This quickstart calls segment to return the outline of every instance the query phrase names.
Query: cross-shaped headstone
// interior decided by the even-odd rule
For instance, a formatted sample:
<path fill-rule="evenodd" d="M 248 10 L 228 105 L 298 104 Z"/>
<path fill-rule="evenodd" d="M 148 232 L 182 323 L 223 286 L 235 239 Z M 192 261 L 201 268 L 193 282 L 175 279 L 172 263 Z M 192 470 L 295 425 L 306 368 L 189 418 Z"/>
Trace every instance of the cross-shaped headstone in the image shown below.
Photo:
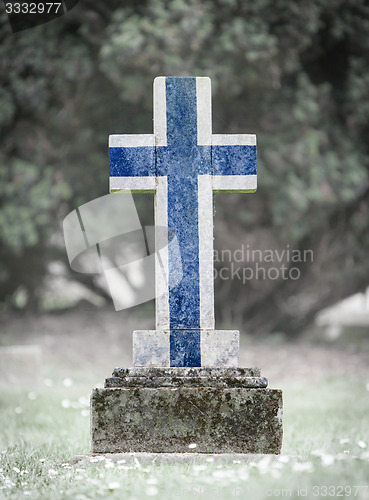
<path fill-rule="evenodd" d="M 199 77 L 159 77 L 154 80 L 154 134 L 136 135 L 111 135 L 109 139 L 110 153 L 110 190 L 152 191 L 156 193 L 155 210 L 155 224 L 175 231 L 180 249 L 180 256 L 162 241 L 156 246 L 167 250 L 161 252 L 162 263 L 167 272 L 165 277 L 159 270 L 159 261 L 156 262 L 156 331 L 134 331 L 134 364 L 140 366 L 194 367 L 199 366 L 234 366 L 238 364 L 238 331 L 216 331 L 214 321 L 213 244 L 213 191 L 255 192 L 257 184 L 256 169 L 256 136 L 247 134 L 227 135 L 212 135 L 211 112 L 211 83 L 209 78 Z M 183 277 L 179 284 L 170 286 L 178 281 L 176 271 L 182 267 Z"/>

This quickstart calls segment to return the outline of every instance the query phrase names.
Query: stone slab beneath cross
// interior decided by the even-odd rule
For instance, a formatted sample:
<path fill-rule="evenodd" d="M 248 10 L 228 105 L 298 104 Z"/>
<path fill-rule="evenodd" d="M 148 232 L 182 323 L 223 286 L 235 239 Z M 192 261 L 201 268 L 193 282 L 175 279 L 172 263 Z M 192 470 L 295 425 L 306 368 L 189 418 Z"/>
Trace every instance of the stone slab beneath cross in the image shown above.
<path fill-rule="evenodd" d="M 266 378 L 260 376 L 260 370 L 257 368 L 206 368 L 202 367 L 182 368 L 157 368 L 136 367 L 129 369 L 116 368 L 113 372 L 113 376 L 105 380 L 105 388 L 112 388 L 123 387 L 127 388 L 140 387 L 153 388 L 176 387 L 202 387 L 233 388 L 237 387 L 244 388 L 267 388 L 268 382 Z"/>
<path fill-rule="evenodd" d="M 260 376 L 260 370 L 249 368 L 200 368 L 151 368 L 115 369 L 111 378 L 106 379 L 105 388 L 94 389 L 91 398 L 92 416 L 91 420 L 92 452 L 97 453 L 131 452 L 186 453 L 192 443 L 196 444 L 196 451 L 202 453 L 264 453 L 279 454 L 282 446 L 282 394 L 280 390 L 266 389 L 267 380 Z"/>
<path fill-rule="evenodd" d="M 214 330 L 204 329 L 196 331 L 184 330 L 182 335 L 187 335 L 187 346 L 182 343 L 174 350 L 176 365 L 181 366 L 181 358 L 186 355 L 185 349 L 189 348 L 191 336 L 196 343 L 198 337 L 201 353 L 201 364 L 203 367 L 230 366 L 238 366 L 239 360 L 239 331 L 235 330 Z M 171 343 L 171 330 L 138 330 L 133 332 L 133 362 L 134 366 L 144 366 L 148 367 L 153 366 L 168 367 L 172 366 L 174 356 L 171 353 L 171 345 L 173 345 L 173 340 Z"/>

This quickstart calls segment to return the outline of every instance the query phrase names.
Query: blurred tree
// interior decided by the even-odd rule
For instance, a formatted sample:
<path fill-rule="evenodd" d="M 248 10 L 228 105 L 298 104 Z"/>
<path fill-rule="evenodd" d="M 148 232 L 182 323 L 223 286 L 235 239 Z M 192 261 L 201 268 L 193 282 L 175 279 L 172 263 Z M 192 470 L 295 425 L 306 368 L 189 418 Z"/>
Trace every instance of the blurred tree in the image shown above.
<path fill-rule="evenodd" d="M 151 133 L 152 108 L 151 82 L 156 75 L 206 75 L 212 77 L 214 133 L 257 133 L 258 139 L 259 190 L 256 195 L 216 195 L 215 242 L 217 250 L 257 249 L 314 251 L 314 262 L 284 262 L 287 266 L 299 268 L 301 279 L 250 279 L 216 280 L 217 322 L 245 328 L 251 333 L 261 331 L 283 331 L 291 334 L 306 326 L 318 310 L 364 287 L 369 283 L 368 242 L 369 147 L 367 139 L 369 131 L 369 8 L 364 0 L 311 0 L 299 3 L 286 0 L 260 0 L 251 3 L 240 0 L 194 0 L 106 1 L 103 5 L 85 0 L 61 19 L 12 36 L 3 14 L 1 23 L 0 120 L 1 133 L 0 300 L 5 302 L 21 285 L 29 291 L 29 305 L 37 306 L 37 296 L 50 260 L 65 259 L 52 237 L 62 217 L 72 208 L 107 192 L 107 134 L 112 133 Z M 245 255 L 240 268 L 256 266 Z M 279 267 L 281 263 L 258 262 L 262 265 Z M 217 269 L 231 264 L 218 260 Z"/>

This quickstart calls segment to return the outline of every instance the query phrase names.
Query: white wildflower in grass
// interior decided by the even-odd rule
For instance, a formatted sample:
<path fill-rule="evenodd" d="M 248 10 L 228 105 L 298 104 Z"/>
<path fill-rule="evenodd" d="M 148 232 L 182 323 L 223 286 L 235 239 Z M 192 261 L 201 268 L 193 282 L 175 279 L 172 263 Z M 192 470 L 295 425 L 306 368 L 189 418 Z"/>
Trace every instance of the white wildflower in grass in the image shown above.
<path fill-rule="evenodd" d="M 126 463 L 126 460 L 125 459 L 121 459 L 117 461 L 117 464 L 122 464 Z"/>
<path fill-rule="evenodd" d="M 257 464 L 257 467 L 259 471 L 261 474 L 265 474 L 269 471 L 272 458 L 268 456 L 264 456 Z"/>
<path fill-rule="evenodd" d="M 19 407 L 16 407 L 14 411 L 15 411 L 16 414 L 21 414 L 23 410 L 22 409 L 22 408 L 18 406 Z"/>
<path fill-rule="evenodd" d="M 90 457 L 90 462 L 93 463 L 99 462 L 100 461 L 98 457 L 92 457 L 91 459 Z"/>
<path fill-rule="evenodd" d="M 106 461 L 105 466 L 105 468 L 114 468 L 114 463 L 110 461 Z"/>
<path fill-rule="evenodd" d="M 213 470 L 212 477 L 218 479 L 222 479 L 222 480 L 226 478 L 229 479 L 233 479 L 231 478 L 235 477 L 235 471 L 231 469 L 219 469 L 214 471 Z"/>
<path fill-rule="evenodd" d="M 292 470 L 296 471 L 297 472 L 314 472 L 314 467 L 312 463 L 310 462 L 297 462 L 292 465 Z"/>
<path fill-rule="evenodd" d="M 276 469 L 281 470 L 284 466 L 284 464 L 278 461 L 274 461 L 272 465 L 273 469 Z"/>
<path fill-rule="evenodd" d="M 90 402 L 88 397 L 80 397 L 79 396 L 78 401 L 80 405 L 80 407 L 88 407 L 90 406 Z"/>
<path fill-rule="evenodd" d="M 194 449 L 198 446 L 197 445 L 196 443 L 192 443 L 188 445 L 188 448 L 190 449 Z"/>
<path fill-rule="evenodd" d="M 347 458 L 347 456 L 344 451 L 343 453 L 337 453 L 339 454 L 335 455 L 335 459 L 339 461 L 344 460 L 348 459 Z"/>
<path fill-rule="evenodd" d="M 368 446 L 367 445 L 364 441 L 360 440 L 357 443 L 360 448 L 364 449 Z"/>
<path fill-rule="evenodd" d="M 247 468 L 248 467 L 243 467 L 238 470 L 238 476 L 241 481 L 247 481 L 249 478 L 249 472 Z"/>
<path fill-rule="evenodd" d="M 214 470 L 211 475 L 217 479 L 219 478 L 220 479 L 224 477 L 224 471 L 219 469 L 220 470 Z"/>
<path fill-rule="evenodd" d="M 119 482 L 115 481 L 108 483 L 108 488 L 111 492 L 120 488 L 121 486 Z"/>
<path fill-rule="evenodd" d="M 197 464 L 193 465 L 193 470 L 199 472 L 197 471 L 202 471 L 207 470 L 207 465 L 203 464 L 201 464 L 195 465 Z"/>
<path fill-rule="evenodd" d="M 311 452 L 311 455 L 316 456 L 321 456 L 325 454 L 325 450 L 321 449 L 316 449 Z"/>
<path fill-rule="evenodd" d="M 69 400 L 66 399 L 61 402 L 61 406 L 64 408 L 69 408 L 71 404 Z"/>
<path fill-rule="evenodd" d="M 73 385 L 73 381 L 72 379 L 68 377 L 63 380 L 63 385 L 66 387 L 71 387 Z"/>
<path fill-rule="evenodd" d="M 15 484 L 15 483 L 10 480 L 11 479 L 7 477 L 6 476 L 3 480 L 5 486 L 3 486 L 7 488 L 11 488 L 16 485 Z"/>
<path fill-rule="evenodd" d="M 279 479 L 281 476 L 281 472 L 278 470 L 273 468 L 273 469 L 270 470 L 270 472 L 271 476 L 275 479 Z"/>
<path fill-rule="evenodd" d="M 39 459 L 40 464 L 41 463 L 43 463 L 47 460 L 44 458 L 43 458 Z"/>
<path fill-rule="evenodd" d="M 339 443 L 343 445 L 344 444 L 350 443 L 349 442 L 349 438 L 341 438 L 339 441 Z"/>
<path fill-rule="evenodd" d="M 28 394 L 28 398 L 31 400 L 36 400 L 37 396 L 38 395 L 34 392 L 29 392 Z"/>
<path fill-rule="evenodd" d="M 16 467 L 13 467 L 13 471 L 14 471 L 19 474 L 20 473 L 20 469 Z"/>
<path fill-rule="evenodd" d="M 54 469 L 49 469 L 48 472 L 49 477 L 54 477 L 59 473 Z"/>
<path fill-rule="evenodd" d="M 154 486 L 150 486 L 150 487 L 146 489 L 146 495 L 149 496 L 156 496 L 158 494 L 159 490 Z"/>
<path fill-rule="evenodd" d="M 321 455 L 321 464 L 326 467 L 326 466 L 330 466 L 330 465 L 334 464 L 335 460 L 335 458 L 333 455 L 327 454 L 323 454 L 325 455 Z"/>

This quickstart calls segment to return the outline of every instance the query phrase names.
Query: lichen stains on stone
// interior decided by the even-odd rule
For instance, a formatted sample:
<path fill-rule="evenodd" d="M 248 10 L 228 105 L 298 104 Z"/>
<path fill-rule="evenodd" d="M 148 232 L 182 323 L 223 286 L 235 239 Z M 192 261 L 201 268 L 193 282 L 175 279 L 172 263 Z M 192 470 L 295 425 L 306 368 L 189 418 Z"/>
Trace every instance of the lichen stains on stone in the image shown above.
<path fill-rule="evenodd" d="M 212 452 L 217 453 L 279 453 L 282 442 L 282 422 L 276 416 L 281 414 L 282 402 L 282 391 L 267 389 L 181 387 L 175 390 L 169 388 L 95 389 L 91 399 L 92 423 L 92 443 L 94 452 L 127 452 L 131 451 L 188 452 L 189 441 L 197 444 L 196 451 L 200 453 Z"/>

